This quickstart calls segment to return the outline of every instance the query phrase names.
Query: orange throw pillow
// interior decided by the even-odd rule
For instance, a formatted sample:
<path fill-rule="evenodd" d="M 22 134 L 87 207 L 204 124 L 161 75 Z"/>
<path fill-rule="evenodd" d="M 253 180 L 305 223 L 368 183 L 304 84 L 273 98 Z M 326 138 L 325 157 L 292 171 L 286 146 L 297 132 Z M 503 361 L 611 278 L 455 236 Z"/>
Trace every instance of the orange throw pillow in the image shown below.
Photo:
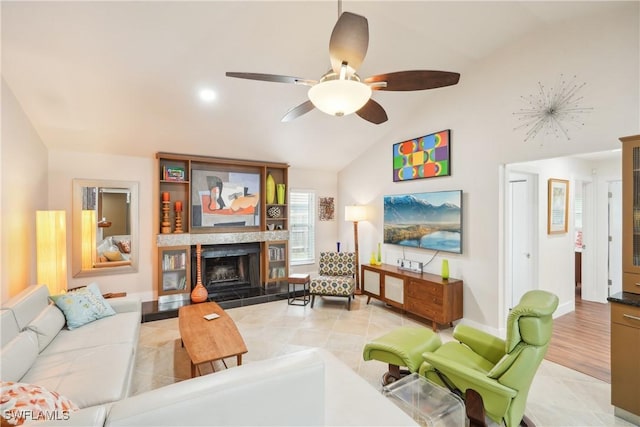
<path fill-rule="evenodd" d="M 40 386 L 22 383 L 10 382 L 1 381 L 1 385 L 0 404 L 2 420 L 2 425 L 21 425 L 26 421 L 47 420 L 51 421 L 56 420 L 66 420 L 70 418 L 70 413 L 79 408 L 68 399 L 55 392 L 51 392 Z"/>

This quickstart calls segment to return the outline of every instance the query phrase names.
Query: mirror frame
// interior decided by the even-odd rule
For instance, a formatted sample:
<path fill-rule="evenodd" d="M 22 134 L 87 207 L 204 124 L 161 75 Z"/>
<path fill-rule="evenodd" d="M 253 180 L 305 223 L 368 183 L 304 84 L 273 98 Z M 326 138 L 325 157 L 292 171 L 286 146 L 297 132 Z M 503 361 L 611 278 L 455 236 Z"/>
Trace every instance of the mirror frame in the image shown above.
<path fill-rule="evenodd" d="M 72 227 L 73 232 L 72 247 L 72 261 L 73 277 L 83 277 L 130 273 L 138 272 L 139 246 L 139 186 L 138 182 L 132 181 L 106 180 L 73 179 L 72 208 Z M 82 189 L 85 187 L 98 187 L 121 188 L 128 189 L 131 195 L 130 216 L 131 256 L 131 261 L 130 265 L 107 267 L 93 267 L 89 269 L 82 267 Z"/>

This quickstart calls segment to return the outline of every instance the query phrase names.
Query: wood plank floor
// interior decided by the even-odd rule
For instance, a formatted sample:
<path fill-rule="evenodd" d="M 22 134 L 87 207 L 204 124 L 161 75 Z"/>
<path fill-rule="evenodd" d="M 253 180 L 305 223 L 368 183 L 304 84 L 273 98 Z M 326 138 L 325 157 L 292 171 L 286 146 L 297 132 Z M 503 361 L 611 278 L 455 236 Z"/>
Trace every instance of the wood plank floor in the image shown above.
<path fill-rule="evenodd" d="M 576 297 L 575 311 L 554 319 L 552 339 L 545 359 L 596 378 L 611 384 L 610 361 L 610 309 L 609 304 L 584 301 Z"/>

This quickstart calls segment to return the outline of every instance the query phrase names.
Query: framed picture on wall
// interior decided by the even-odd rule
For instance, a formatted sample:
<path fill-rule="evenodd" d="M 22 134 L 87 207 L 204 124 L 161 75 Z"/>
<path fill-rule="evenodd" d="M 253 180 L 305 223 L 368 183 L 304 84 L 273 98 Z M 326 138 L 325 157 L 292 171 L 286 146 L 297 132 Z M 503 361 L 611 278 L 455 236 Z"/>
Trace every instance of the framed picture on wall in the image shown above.
<path fill-rule="evenodd" d="M 191 210 L 192 216 L 191 225 L 194 231 L 205 228 L 213 228 L 217 231 L 228 231 L 233 228 L 260 227 L 260 211 L 259 207 L 260 191 L 260 170 L 253 171 L 247 170 L 231 170 L 221 167 L 208 170 L 193 169 L 191 173 L 192 179 Z"/>
<path fill-rule="evenodd" d="M 335 212 L 334 197 L 319 197 L 318 208 L 318 217 L 319 221 L 333 221 L 335 218 Z"/>
<path fill-rule="evenodd" d="M 393 145 L 393 181 L 397 182 L 451 175 L 450 130 L 444 130 L 439 132 L 397 143 Z"/>
<path fill-rule="evenodd" d="M 569 186 L 569 180 L 555 179 L 552 178 L 548 180 L 548 207 L 547 230 L 547 234 L 560 234 L 568 232 L 568 208 Z"/>

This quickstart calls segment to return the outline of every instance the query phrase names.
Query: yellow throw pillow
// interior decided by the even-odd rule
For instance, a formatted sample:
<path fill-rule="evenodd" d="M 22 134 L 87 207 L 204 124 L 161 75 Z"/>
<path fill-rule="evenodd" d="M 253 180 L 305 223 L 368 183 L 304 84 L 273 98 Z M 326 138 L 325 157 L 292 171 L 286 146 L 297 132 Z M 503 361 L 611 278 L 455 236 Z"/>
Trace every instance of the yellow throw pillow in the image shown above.
<path fill-rule="evenodd" d="M 106 251 L 102 254 L 110 261 L 119 261 L 123 260 L 122 254 L 118 251 Z"/>

